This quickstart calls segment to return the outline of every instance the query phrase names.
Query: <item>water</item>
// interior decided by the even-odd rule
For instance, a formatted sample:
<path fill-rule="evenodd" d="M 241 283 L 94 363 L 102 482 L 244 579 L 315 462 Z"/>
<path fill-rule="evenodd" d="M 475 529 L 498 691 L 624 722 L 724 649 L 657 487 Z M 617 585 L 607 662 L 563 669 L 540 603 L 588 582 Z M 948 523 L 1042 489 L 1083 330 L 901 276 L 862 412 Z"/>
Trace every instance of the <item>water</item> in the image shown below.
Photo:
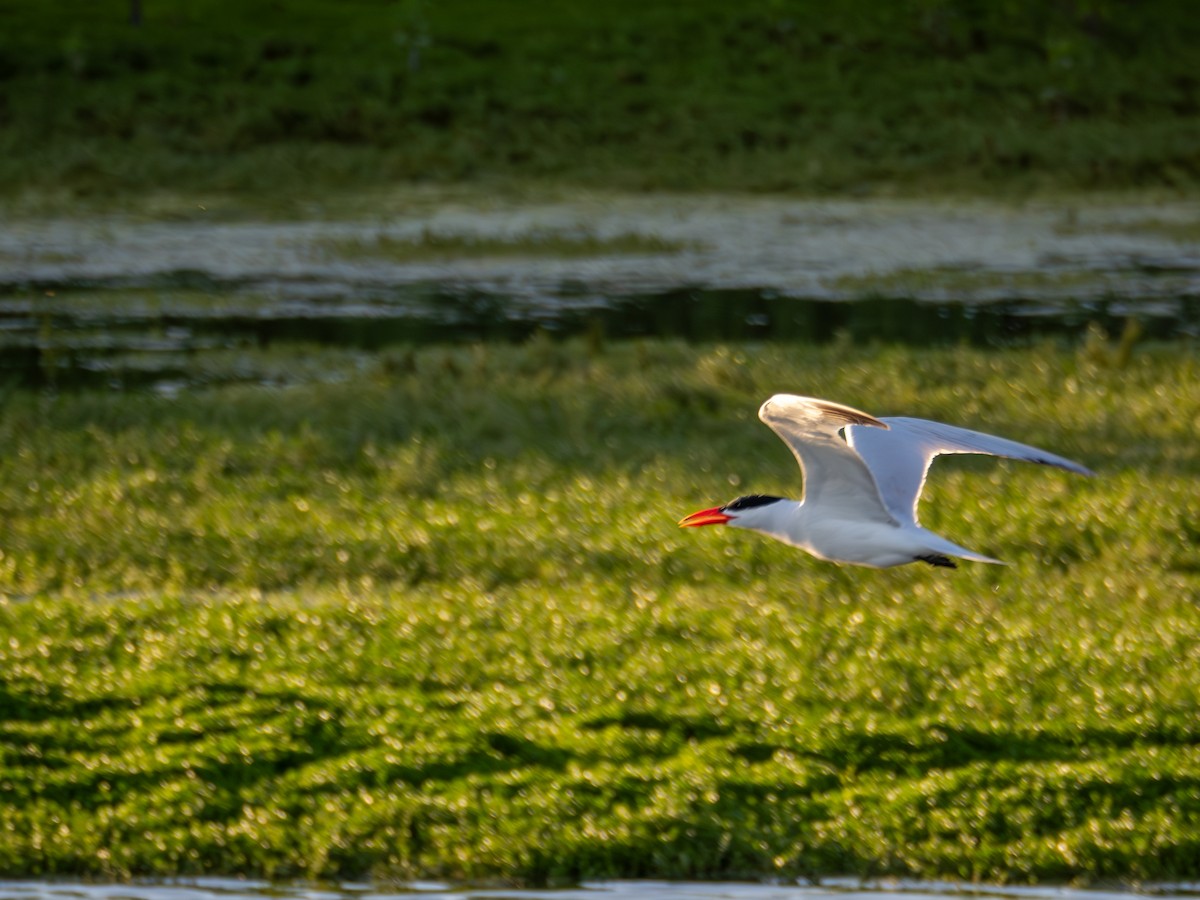
<path fill-rule="evenodd" d="M 435 342 L 524 341 L 539 333 L 561 337 L 585 335 L 595 340 L 646 337 L 708 340 L 753 340 L 822 343 L 834 340 L 899 342 L 918 345 L 956 343 L 997 346 L 1055 337 L 1077 339 L 1088 326 L 1116 336 L 1134 316 L 1146 336 L 1161 339 L 1200 334 L 1200 296 L 1150 302 L 1101 298 L 1085 301 L 1008 300 L 983 303 L 921 301 L 904 298 L 827 301 L 782 296 L 771 291 L 678 289 L 661 293 L 584 297 L 551 306 L 521 302 L 515 297 L 421 285 L 394 292 L 390 297 L 286 302 L 234 295 L 217 307 L 199 293 L 55 291 L 53 296 L 0 298 L 0 380 L 35 387 L 108 387 L 123 389 L 257 379 L 257 371 L 232 364 L 206 367 L 203 378 L 196 373 L 206 360 L 287 345 L 328 347 L 372 353 L 387 347 Z"/>
<path fill-rule="evenodd" d="M 894 880 L 866 882 L 848 878 L 824 880 L 820 885 L 741 883 L 697 883 L 642 881 L 592 882 L 570 889 L 463 888 L 435 882 L 418 882 L 386 890 L 369 884 L 349 883 L 331 885 L 285 884 L 240 879 L 202 878 L 194 879 L 106 884 L 61 881 L 0 881 L 0 900 L 394 900 L 470 900 L 476 898 L 523 900 L 827 900 L 945 900 L 956 897 L 1018 898 L 1022 900 L 1126 900 L 1147 895 L 1164 898 L 1195 898 L 1200 892 L 1200 883 L 1179 883 L 1146 887 L 1137 892 L 1030 886 L 993 886 L 955 883 Z"/>
<path fill-rule="evenodd" d="M 988 301 L 1016 297 L 1051 300 L 1108 296 L 1146 300 L 1200 295 L 1200 204 L 1177 201 L 1121 204 L 1077 198 L 1068 202 L 1016 205 L 977 202 L 809 201 L 783 197 L 589 194 L 549 200 L 499 198 L 485 194 L 465 199 L 457 193 L 445 196 L 380 196 L 354 221 L 232 221 L 183 205 L 166 222 L 114 215 L 5 223 L 0 230 L 0 289 L 49 289 L 68 283 L 107 289 L 184 284 L 288 300 L 372 297 L 413 286 L 435 284 L 548 306 L 588 293 L 607 297 L 662 293 L 683 288 L 769 291 L 780 295 L 823 300 L 853 299 L 872 294 L 930 300 Z M 572 238 L 593 249 L 583 253 L 562 252 Z M 560 239 L 558 251 L 546 248 L 546 235 Z"/>
<path fill-rule="evenodd" d="M 261 367 L 239 364 L 238 357 L 294 347 L 330 348 L 368 355 L 390 346 L 451 341 L 524 341 L 536 334 L 588 336 L 590 340 L 648 337 L 816 342 L 836 340 L 1003 345 L 1044 338 L 1076 339 L 1090 326 L 1115 337 L 1135 318 L 1148 338 L 1191 338 L 1200 333 L 1200 207 L 1189 203 L 1034 205 L 894 201 L 812 202 L 785 198 L 592 195 L 538 203 L 455 197 L 379 200 L 370 221 L 220 221 L 194 209 L 166 222 L 118 216 L 8 223 L 0 232 L 0 382 L 64 389 L 79 387 L 178 389 L 195 384 L 262 379 Z M 588 252 L 570 252 L 572 235 Z"/>

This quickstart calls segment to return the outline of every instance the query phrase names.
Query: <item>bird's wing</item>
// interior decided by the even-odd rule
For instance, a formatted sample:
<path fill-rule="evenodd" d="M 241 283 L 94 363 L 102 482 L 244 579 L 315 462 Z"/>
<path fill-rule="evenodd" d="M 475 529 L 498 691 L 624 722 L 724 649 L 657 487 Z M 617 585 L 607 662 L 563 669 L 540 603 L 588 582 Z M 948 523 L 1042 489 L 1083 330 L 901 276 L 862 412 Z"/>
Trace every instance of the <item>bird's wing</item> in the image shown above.
<path fill-rule="evenodd" d="M 804 504 L 809 507 L 826 507 L 831 515 L 895 524 L 894 518 L 885 507 L 874 479 L 863 460 L 842 438 L 841 431 L 853 425 L 856 429 L 885 433 L 889 426 L 880 420 L 852 408 L 828 401 L 779 393 L 766 401 L 760 409 L 758 417 L 788 444 L 800 464 L 804 479 Z"/>
<path fill-rule="evenodd" d="M 1034 447 L 991 435 L 937 422 L 907 417 L 888 417 L 881 420 L 889 426 L 887 430 L 854 426 L 846 428 L 846 440 L 863 460 L 873 476 L 885 506 L 900 521 L 916 523 L 916 509 L 929 466 L 935 457 L 944 454 L 981 454 L 1015 459 L 1054 466 L 1084 475 L 1094 474 L 1088 469 L 1065 458 Z"/>

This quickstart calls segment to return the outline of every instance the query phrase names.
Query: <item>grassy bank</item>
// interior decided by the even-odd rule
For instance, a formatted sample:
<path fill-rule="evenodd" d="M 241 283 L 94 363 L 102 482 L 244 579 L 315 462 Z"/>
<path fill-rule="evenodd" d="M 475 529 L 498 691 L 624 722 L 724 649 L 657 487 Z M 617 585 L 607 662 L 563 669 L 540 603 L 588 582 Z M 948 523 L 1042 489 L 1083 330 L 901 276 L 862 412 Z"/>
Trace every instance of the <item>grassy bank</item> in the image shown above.
<path fill-rule="evenodd" d="M 32 190 L 78 198 L 150 190 L 248 193 L 264 197 L 370 187 L 400 181 L 569 184 L 629 188 L 835 191 L 879 189 L 996 191 L 1163 186 L 1192 189 L 1200 176 L 1200 82 L 1195 73 L 1200 24 L 1189 5 L 1178 0 L 972 3 L 961 0 L 855 0 L 830 6 L 805 0 L 663 3 L 404 2 L 297 0 L 282 7 L 215 0 L 147 0 L 142 25 L 129 25 L 123 5 L 70 0 L 52 5 L 0 0 L 0 180 L 7 195 Z"/>
<path fill-rule="evenodd" d="M 1126 368 L 1110 368 L 1096 352 L 1050 345 L 1002 351 L 834 346 L 535 343 L 390 352 L 335 383 L 194 390 L 169 399 L 129 394 L 7 394 L 0 416 L 2 537 L 0 622 L 0 870 L 6 874 L 235 872 L 323 877 L 367 874 L 537 880 L 610 875 L 691 877 L 765 874 L 906 873 L 989 879 L 1146 879 L 1200 876 L 1200 627 L 1195 432 L 1200 416 L 1194 354 L 1181 344 L 1139 348 Z M 680 532 L 679 515 L 744 492 L 799 493 L 788 450 L 753 417 L 759 400 L 780 388 L 988 428 L 1059 451 L 1098 469 L 1095 480 L 1019 464 L 943 461 L 935 472 L 922 517 L 930 526 L 1013 565 L 873 572 L 826 565 L 746 533 Z"/>

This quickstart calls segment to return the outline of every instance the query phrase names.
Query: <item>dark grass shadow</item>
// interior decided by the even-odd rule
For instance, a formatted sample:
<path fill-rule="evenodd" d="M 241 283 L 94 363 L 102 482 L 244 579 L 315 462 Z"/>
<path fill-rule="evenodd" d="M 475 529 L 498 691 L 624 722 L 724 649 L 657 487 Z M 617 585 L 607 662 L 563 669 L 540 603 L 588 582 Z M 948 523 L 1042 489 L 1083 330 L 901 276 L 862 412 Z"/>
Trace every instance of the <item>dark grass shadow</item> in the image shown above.
<path fill-rule="evenodd" d="M 953 769 L 981 762 L 1032 763 L 1081 762 L 1099 759 L 1108 754 L 1139 747 L 1189 747 L 1200 744 L 1200 729 L 1150 728 L 1141 730 L 1083 728 L 1066 733 L 1041 732 L 1027 733 L 994 731 L 939 725 L 922 733 L 843 733 L 820 747 L 789 747 L 789 751 L 826 763 L 840 771 L 886 771 L 906 775 L 925 771 Z M 756 749 L 755 754 L 762 756 L 766 749 Z"/>
<path fill-rule="evenodd" d="M 630 710 L 614 715 L 599 716 L 583 721 L 580 727 L 586 730 L 600 730 L 615 726 L 626 729 L 655 732 L 679 737 L 685 740 L 702 740 L 730 735 L 734 730 L 731 726 L 720 723 L 714 717 L 700 716 L 668 715 L 656 712 Z"/>

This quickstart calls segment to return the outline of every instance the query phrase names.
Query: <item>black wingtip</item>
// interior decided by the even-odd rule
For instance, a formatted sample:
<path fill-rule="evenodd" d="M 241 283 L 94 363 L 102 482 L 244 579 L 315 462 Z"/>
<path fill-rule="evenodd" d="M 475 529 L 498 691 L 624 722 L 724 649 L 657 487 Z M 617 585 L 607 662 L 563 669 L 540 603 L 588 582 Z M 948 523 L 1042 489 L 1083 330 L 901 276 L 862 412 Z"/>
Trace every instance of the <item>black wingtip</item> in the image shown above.
<path fill-rule="evenodd" d="M 1096 476 L 1096 472 L 1078 463 L 1060 458 L 1047 459 L 1047 458 L 1039 457 L 1032 460 L 1036 463 L 1058 468 L 1088 477 L 1092 477 Z"/>
<path fill-rule="evenodd" d="M 927 554 L 914 557 L 914 561 L 921 561 L 935 567 L 942 567 L 956 569 L 957 565 L 952 559 L 947 556 L 940 554 Z"/>

